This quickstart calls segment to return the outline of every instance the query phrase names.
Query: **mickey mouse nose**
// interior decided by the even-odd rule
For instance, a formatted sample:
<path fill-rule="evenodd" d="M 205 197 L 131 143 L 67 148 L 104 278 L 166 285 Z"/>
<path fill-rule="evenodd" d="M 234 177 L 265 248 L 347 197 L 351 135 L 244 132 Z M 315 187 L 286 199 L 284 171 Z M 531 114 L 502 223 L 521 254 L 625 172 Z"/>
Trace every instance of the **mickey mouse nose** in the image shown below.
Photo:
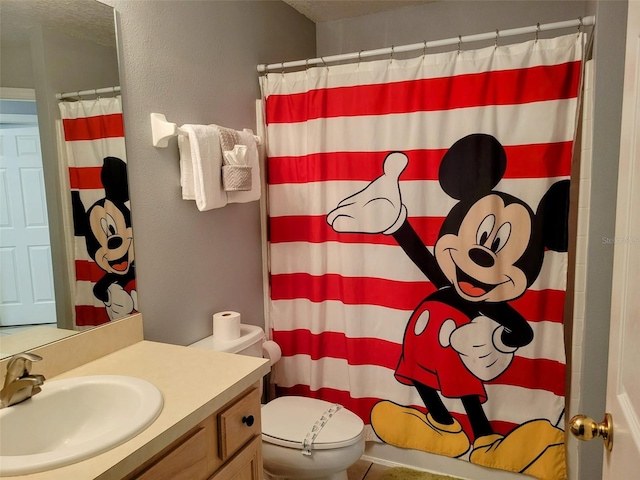
<path fill-rule="evenodd" d="M 469 256 L 473 262 L 482 267 L 492 267 L 495 262 L 494 258 L 486 251 L 482 249 L 478 248 L 472 248 L 469 252 Z"/>
<path fill-rule="evenodd" d="M 113 236 L 108 239 L 107 245 L 110 250 L 116 249 L 120 247 L 123 243 L 123 241 L 121 237 L 117 236 Z"/>

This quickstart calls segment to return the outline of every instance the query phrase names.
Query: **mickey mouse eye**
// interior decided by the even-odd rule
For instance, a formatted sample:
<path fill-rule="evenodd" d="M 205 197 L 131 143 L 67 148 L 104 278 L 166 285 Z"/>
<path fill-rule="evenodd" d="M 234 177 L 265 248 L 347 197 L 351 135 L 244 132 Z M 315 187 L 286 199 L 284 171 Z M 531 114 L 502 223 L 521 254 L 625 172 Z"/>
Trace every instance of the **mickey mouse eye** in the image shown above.
<path fill-rule="evenodd" d="M 484 219 L 481 223 L 477 231 L 476 238 L 477 245 L 484 245 L 493 230 L 495 223 L 495 216 L 491 214 L 484 218 Z"/>
<path fill-rule="evenodd" d="M 106 213 L 106 216 L 100 219 L 100 223 L 101 227 L 107 238 L 117 233 L 116 223 L 112 216 Z"/>
<path fill-rule="evenodd" d="M 491 250 L 495 253 L 498 253 L 506 244 L 509 238 L 511 231 L 511 224 L 507 222 L 502 225 L 498 230 L 494 239 L 491 246 Z"/>

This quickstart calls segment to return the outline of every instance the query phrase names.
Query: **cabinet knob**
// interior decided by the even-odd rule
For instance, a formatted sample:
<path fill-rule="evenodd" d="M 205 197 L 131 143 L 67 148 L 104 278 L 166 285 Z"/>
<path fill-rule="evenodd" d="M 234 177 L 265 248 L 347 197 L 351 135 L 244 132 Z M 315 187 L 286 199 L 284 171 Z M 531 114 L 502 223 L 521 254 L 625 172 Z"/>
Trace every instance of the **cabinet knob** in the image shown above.
<path fill-rule="evenodd" d="M 249 428 L 250 427 L 254 424 L 254 417 L 253 415 L 249 415 L 247 416 L 243 416 L 242 421 L 242 423 L 246 424 Z"/>

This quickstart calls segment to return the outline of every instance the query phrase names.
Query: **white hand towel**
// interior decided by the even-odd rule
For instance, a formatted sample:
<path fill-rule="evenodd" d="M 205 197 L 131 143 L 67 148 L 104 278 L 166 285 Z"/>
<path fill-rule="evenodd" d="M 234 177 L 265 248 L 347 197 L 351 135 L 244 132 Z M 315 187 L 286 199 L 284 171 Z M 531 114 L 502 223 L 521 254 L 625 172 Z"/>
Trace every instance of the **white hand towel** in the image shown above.
<path fill-rule="evenodd" d="M 178 144 L 180 155 L 180 182 L 182 189 L 182 198 L 185 200 L 195 200 L 194 182 L 193 167 L 191 155 L 191 149 L 188 136 L 178 135 Z"/>
<path fill-rule="evenodd" d="M 182 125 L 181 129 L 187 132 L 189 136 L 179 135 L 181 180 L 183 199 L 194 199 L 199 210 L 203 211 L 223 207 L 227 204 L 227 196 L 222 187 L 221 175 L 222 159 L 222 151 L 217 130 L 214 126 L 196 125 Z"/>
<path fill-rule="evenodd" d="M 251 166 L 251 174 L 252 178 L 251 185 L 251 190 L 245 191 L 231 191 L 227 192 L 227 199 L 229 203 L 244 203 L 259 200 L 261 195 L 261 188 L 260 167 L 259 154 L 255 137 L 253 133 L 244 131 L 238 131 L 239 144 L 247 147 L 245 158 L 246 165 Z"/>

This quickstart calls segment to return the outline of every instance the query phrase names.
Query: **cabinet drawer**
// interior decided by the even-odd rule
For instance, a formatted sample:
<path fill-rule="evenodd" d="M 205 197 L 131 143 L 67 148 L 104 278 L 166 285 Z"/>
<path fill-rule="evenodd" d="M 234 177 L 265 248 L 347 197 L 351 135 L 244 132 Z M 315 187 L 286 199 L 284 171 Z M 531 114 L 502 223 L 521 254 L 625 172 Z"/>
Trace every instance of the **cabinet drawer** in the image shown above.
<path fill-rule="evenodd" d="M 228 408 L 221 412 L 218 416 L 218 422 L 219 436 L 218 441 L 220 458 L 225 461 L 230 457 L 244 445 L 253 437 L 261 434 L 260 397 L 259 389 L 255 388 Z"/>

